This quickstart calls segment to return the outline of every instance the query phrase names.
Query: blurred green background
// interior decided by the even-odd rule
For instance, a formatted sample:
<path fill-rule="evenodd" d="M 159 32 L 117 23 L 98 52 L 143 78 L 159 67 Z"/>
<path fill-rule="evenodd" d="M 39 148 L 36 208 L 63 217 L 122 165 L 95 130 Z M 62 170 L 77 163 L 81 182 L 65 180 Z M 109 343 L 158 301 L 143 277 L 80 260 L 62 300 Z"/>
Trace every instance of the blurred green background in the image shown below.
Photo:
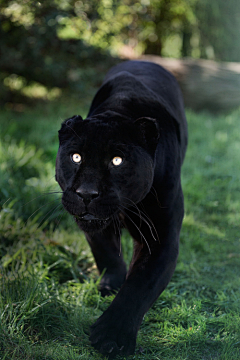
<path fill-rule="evenodd" d="M 62 96 L 69 96 L 84 97 L 91 93 L 91 86 L 95 87 L 99 85 L 106 70 L 121 58 L 139 56 L 143 54 L 154 54 L 166 57 L 180 58 L 188 57 L 210 59 L 220 61 L 240 61 L 240 0 L 90 0 L 86 1 L 60 0 L 46 0 L 42 1 L 28 0 L 0 0 L 0 102 L 10 108 L 21 110 L 24 106 L 14 104 L 30 104 L 38 99 L 53 100 Z"/>

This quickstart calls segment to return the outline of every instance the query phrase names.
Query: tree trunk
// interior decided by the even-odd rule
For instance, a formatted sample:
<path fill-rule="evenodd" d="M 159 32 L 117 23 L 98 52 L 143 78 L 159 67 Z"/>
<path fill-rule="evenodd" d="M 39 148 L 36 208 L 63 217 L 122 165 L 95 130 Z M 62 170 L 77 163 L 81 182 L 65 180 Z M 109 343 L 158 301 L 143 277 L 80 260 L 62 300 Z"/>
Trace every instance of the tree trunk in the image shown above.
<path fill-rule="evenodd" d="M 240 106 L 240 63 L 221 63 L 208 60 L 182 59 L 178 59 L 162 58 L 158 56 L 150 55 L 143 55 L 139 60 L 151 61 L 163 66 L 172 73 L 177 79 L 182 90 L 184 101 L 186 106 L 195 110 L 200 110 L 207 109 L 211 111 L 227 111 Z"/>

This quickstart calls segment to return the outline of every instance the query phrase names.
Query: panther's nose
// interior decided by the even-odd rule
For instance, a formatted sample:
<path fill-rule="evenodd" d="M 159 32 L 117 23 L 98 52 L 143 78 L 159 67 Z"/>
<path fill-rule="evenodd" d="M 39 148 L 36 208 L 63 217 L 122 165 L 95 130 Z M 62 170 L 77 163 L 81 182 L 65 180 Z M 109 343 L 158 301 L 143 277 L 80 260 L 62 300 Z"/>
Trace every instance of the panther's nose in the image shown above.
<path fill-rule="evenodd" d="M 76 191 L 77 195 L 82 199 L 86 206 L 87 205 L 94 199 L 96 199 L 99 195 L 99 193 L 97 189 L 91 187 L 85 186 L 80 186 Z"/>

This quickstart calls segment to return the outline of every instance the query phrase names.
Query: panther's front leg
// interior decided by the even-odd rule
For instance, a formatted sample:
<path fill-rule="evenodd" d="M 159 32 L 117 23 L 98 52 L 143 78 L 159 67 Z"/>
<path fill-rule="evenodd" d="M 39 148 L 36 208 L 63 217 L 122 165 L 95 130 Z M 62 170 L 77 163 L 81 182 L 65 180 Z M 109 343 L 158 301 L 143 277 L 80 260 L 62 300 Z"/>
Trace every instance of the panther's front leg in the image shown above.
<path fill-rule="evenodd" d="M 101 280 L 100 285 L 100 289 L 102 297 L 103 296 L 109 295 L 113 292 L 120 289 L 121 286 L 125 280 L 126 276 L 126 265 L 123 259 L 121 251 L 121 246 L 120 229 L 112 224 L 110 224 L 107 228 L 100 232 L 92 234 L 85 234 L 93 254 L 100 274 L 104 273 Z"/>

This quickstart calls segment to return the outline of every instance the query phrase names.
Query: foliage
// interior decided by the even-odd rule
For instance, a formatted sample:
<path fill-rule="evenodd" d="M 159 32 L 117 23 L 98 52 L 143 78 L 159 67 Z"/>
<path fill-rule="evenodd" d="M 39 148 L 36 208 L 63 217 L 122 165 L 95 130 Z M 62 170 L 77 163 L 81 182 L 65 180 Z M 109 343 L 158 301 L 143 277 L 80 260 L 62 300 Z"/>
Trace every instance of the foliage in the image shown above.
<path fill-rule="evenodd" d="M 202 0 L 196 2 L 196 9 L 195 13 L 198 20 L 198 29 L 200 36 L 199 35 L 200 56 L 204 58 L 215 58 L 216 60 L 227 61 L 240 61 L 240 42 L 239 38 L 240 26 L 240 2 L 237 0 L 231 0 L 227 1 L 221 0 L 214 0 L 210 1 L 206 0 Z"/>
<path fill-rule="evenodd" d="M 240 61 L 240 43 L 238 36 L 240 28 L 238 0 L 214 0 L 210 2 L 206 0 L 98 0 L 81 1 L 69 0 L 42 1 L 28 0 L 19 2 L 15 0 L 2 0 L 0 11 L 0 46 L 1 50 L 0 65 L 0 101 L 4 103 L 23 102 L 30 98 L 42 97 L 49 99 L 57 98 L 61 93 L 61 88 L 78 94 L 86 92 L 88 88 L 86 84 L 91 82 L 95 85 L 99 85 L 102 79 L 102 74 L 117 61 L 113 56 L 136 56 L 144 53 L 175 57 L 188 56 L 207 58 L 226 61 Z"/>
<path fill-rule="evenodd" d="M 109 305 L 113 298 L 101 298 L 97 289 L 97 275 L 92 256 L 83 235 L 67 217 L 59 222 L 57 213 L 43 225 L 39 212 L 45 217 L 52 206 L 39 209 L 26 223 L 25 219 L 49 200 L 41 197 L 42 189 L 55 186 L 53 181 L 55 156 L 57 149 L 57 131 L 61 122 L 70 112 L 79 113 L 79 104 L 69 103 L 59 105 L 52 103 L 23 113 L 1 110 L 0 119 L 1 150 L 0 155 L 1 172 L 0 179 L 0 189 L 6 189 L 0 196 L 0 319 L 0 358 L 5 360 L 36 359 L 60 360 L 95 359 L 103 358 L 90 347 L 88 337 L 90 326 Z M 240 355 L 239 309 L 240 289 L 239 275 L 240 265 L 239 216 L 240 212 L 239 189 L 240 178 L 239 167 L 239 110 L 225 116 L 212 116 L 207 113 L 196 114 L 187 111 L 190 139 L 182 176 L 186 212 L 181 237 L 180 255 L 176 271 L 169 285 L 144 318 L 137 340 L 137 353 L 128 359 L 150 360 L 161 358 L 175 360 L 191 358 L 198 360 L 207 359 L 238 360 Z M 123 233 L 123 251 L 129 265 L 131 249 L 129 234 Z M 32 177 L 36 178 L 38 185 L 28 194 Z M 27 196 L 33 205 L 31 209 L 25 206 Z M 83 116 L 87 110 L 81 105 Z M 20 141 L 24 133 L 25 143 Z"/>
<path fill-rule="evenodd" d="M 48 88 L 67 88 L 73 91 L 86 91 L 85 88 L 86 81 L 95 81 L 95 85 L 99 83 L 102 79 L 101 73 L 114 63 L 114 59 L 107 54 L 102 52 L 100 48 L 96 48 L 91 46 L 82 40 L 78 40 L 74 39 L 68 40 L 61 39 L 58 35 L 58 30 L 62 28 L 61 22 L 67 17 L 71 17 L 73 12 L 70 5 L 65 6 L 67 2 L 61 1 L 57 1 L 53 2 L 48 0 L 41 3 L 31 0 L 20 2 L 6 0 L 1 2 L 0 19 L 0 44 L 1 52 L 0 65 L 1 71 L 0 78 L 3 82 L 2 97 L 1 101 L 9 102 L 22 100 L 23 96 L 15 96 L 17 91 L 30 84 L 38 83 L 42 84 Z M 98 61 L 95 67 L 95 76 L 92 76 L 92 67 L 97 56 Z"/>
<path fill-rule="evenodd" d="M 66 32 L 69 36 L 81 37 L 88 43 L 95 45 L 99 44 L 104 48 L 109 48 L 114 52 L 120 53 L 123 44 L 135 49 L 136 53 L 153 53 L 161 55 L 162 51 L 162 47 L 168 36 L 182 33 L 184 23 L 195 24 L 195 17 L 193 13 L 193 5 L 195 0 L 186 1 L 186 0 L 121 0 L 99 0 L 101 1 L 79 2 L 75 2 L 75 12 L 77 16 L 74 19 L 74 27 L 71 19 L 65 20 L 65 26 L 71 27 L 72 31 L 68 28 Z M 62 34 L 65 34 L 63 29 Z"/>

